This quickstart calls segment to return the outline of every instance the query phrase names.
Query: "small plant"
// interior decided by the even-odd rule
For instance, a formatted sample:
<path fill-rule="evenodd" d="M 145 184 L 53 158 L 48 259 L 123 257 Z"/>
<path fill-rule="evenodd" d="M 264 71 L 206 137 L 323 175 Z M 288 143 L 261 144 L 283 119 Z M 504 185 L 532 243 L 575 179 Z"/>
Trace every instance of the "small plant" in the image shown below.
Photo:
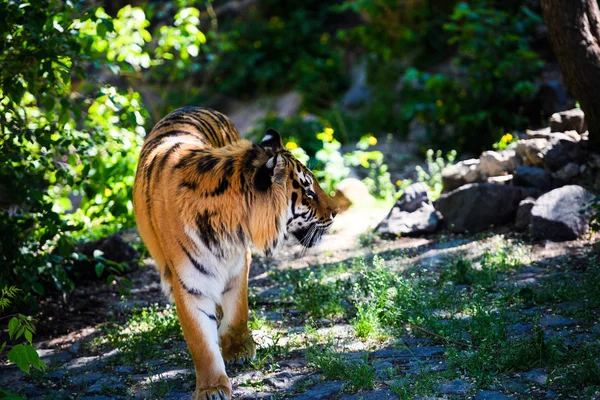
<path fill-rule="evenodd" d="M 39 355 L 32 344 L 33 336 L 35 329 L 33 325 L 34 320 L 22 314 L 12 314 L 1 317 L 0 320 L 9 318 L 8 327 L 9 339 L 13 341 L 17 341 L 22 338 L 25 339 L 25 343 L 15 344 L 8 353 L 7 357 L 9 361 L 15 363 L 19 369 L 28 374 L 29 374 L 32 367 L 38 370 L 46 370 L 46 364 L 40 359 Z M 14 286 L 5 286 L 2 290 L 0 296 L 0 312 L 4 312 L 10 306 L 12 302 L 17 296 L 20 290 Z M 0 354 L 2 354 L 7 345 L 6 341 L 0 345 Z"/>
<path fill-rule="evenodd" d="M 493 144 L 493 148 L 497 150 L 504 150 L 510 147 L 514 147 L 515 145 L 518 141 L 518 136 L 513 136 L 513 135 L 509 133 L 505 133 L 498 142 L 497 142 Z"/>
<path fill-rule="evenodd" d="M 307 352 L 307 358 L 310 363 L 321 371 L 326 378 L 347 380 L 350 387 L 351 391 L 366 390 L 374 388 L 375 370 L 368 362 L 366 355 L 363 360 L 355 361 L 351 361 L 343 357 L 343 355 L 336 353 L 330 348 L 321 349 L 317 346 L 313 346 Z"/>
<path fill-rule="evenodd" d="M 417 182 L 424 182 L 430 187 L 431 191 L 429 196 L 430 200 L 435 201 L 441 194 L 443 186 L 442 185 L 442 178 L 441 174 L 443 169 L 453 164 L 456 158 L 457 152 L 453 150 L 447 153 L 445 158 L 441 150 L 435 151 L 429 149 L 426 154 L 427 171 L 420 166 L 416 166 L 416 170 L 418 175 Z"/>

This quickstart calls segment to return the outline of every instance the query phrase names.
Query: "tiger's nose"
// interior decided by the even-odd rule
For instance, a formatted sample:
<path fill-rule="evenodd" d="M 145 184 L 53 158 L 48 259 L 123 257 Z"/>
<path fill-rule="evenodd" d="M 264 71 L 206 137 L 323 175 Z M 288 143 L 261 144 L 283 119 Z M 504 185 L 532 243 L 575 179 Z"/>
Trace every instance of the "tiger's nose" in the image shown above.
<path fill-rule="evenodd" d="M 331 212 L 331 217 L 332 219 L 335 218 L 335 217 L 338 213 L 339 211 L 339 207 L 337 208 Z"/>

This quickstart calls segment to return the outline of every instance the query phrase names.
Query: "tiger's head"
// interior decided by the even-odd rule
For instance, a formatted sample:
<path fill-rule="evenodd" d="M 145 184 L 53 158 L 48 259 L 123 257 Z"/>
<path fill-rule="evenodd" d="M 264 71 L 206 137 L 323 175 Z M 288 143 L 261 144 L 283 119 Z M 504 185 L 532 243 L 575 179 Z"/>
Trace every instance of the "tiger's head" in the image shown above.
<path fill-rule="evenodd" d="M 312 172 L 297 159 L 283 145 L 279 133 L 273 129 L 268 129 L 260 145 L 265 152 L 268 158 L 257 170 L 255 174 L 255 185 L 259 190 L 275 187 L 285 193 L 287 204 L 287 210 L 285 214 L 285 229 L 287 234 L 294 236 L 304 247 L 313 247 L 330 228 L 339 209 L 331 197 L 323 191 Z"/>

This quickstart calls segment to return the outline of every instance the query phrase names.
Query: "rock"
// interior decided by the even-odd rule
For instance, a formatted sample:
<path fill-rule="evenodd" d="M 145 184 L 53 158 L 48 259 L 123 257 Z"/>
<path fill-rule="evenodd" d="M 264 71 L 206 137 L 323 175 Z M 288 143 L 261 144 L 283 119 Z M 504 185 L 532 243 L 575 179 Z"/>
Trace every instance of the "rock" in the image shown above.
<path fill-rule="evenodd" d="M 515 150 L 508 149 L 510 150 L 494 151 L 486 151 L 482 153 L 479 159 L 480 161 L 478 169 L 480 176 L 484 179 L 488 177 L 493 177 L 512 173 L 520 163 L 520 159 L 518 158 Z"/>
<path fill-rule="evenodd" d="M 298 382 L 306 378 L 306 375 L 295 375 L 290 372 L 285 371 L 281 372 L 267 376 L 264 380 L 265 383 L 270 385 L 274 387 L 279 390 L 289 390 Z"/>
<path fill-rule="evenodd" d="M 175 389 L 171 389 L 163 398 L 163 400 L 188 400 L 192 397 L 190 396 L 194 393 L 190 393 L 182 391 Z"/>
<path fill-rule="evenodd" d="M 447 167 L 442 170 L 442 178 L 443 192 L 448 192 L 467 184 L 478 181 L 480 178 L 478 168 L 481 160 L 475 159 L 470 159 L 468 160 L 462 161 Z"/>
<path fill-rule="evenodd" d="M 543 165 L 548 169 L 554 171 L 558 170 L 567 164 L 572 162 L 580 164 L 585 161 L 587 152 L 585 148 L 586 141 L 576 142 L 569 138 L 562 138 L 558 140 L 552 141 L 551 145 L 543 149 L 541 153 Z"/>
<path fill-rule="evenodd" d="M 383 379 L 388 379 L 392 378 L 392 377 L 394 366 L 391 362 L 382 360 L 374 364 L 375 373 L 378 378 Z"/>
<path fill-rule="evenodd" d="M 536 167 L 520 166 L 515 169 L 513 183 L 518 186 L 533 187 L 538 189 L 544 192 L 551 189 L 552 184 L 550 175 L 547 171 L 542 168 Z"/>
<path fill-rule="evenodd" d="M 487 183 L 504 184 L 511 184 L 513 180 L 513 175 L 511 174 L 507 174 L 509 175 L 505 175 L 488 177 L 486 181 Z"/>
<path fill-rule="evenodd" d="M 372 390 L 370 391 L 362 392 L 349 395 L 345 395 L 339 398 L 339 400 L 386 400 L 399 399 L 398 395 L 390 390 Z"/>
<path fill-rule="evenodd" d="M 524 140 L 519 140 L 517 143 L 516 152 L 519 157 L 524 165 L 529 166 L 543 166 L 543 157 L 542 151 L 547 148 L 550 144 L 549 140 L 543 139 L 526 139 Z"/>
<path fill-rule="evenodd" d="M 116 372 L 119 374 L 124 374 L 128 375 L 132 374 L 135 370 L 135 367 L 131 366 L 118 366 L 115 368 L 115 372 Z"/>
<path fill-rule="evenodd" d="M 336 393 L 340 391 L 344 385 L 344 381 L 328 381 L 317 384 L 313 387 L 302 394 L 291 399 L 295 400 L 302 400 L 323 399 Z"/>
<path fill-rule="evenodd" d="M 515 222 L 515 228 L 520 231 L 524 231 L 530 226 L 531 222 L 531 210 L 535 204 L 535 198 L 529 197 L 520 202 L 517 211 Z"/>
<path fill-rule="evenodd" d="M 563 166 L 559 170 L 552 173 L 552 177 L 557 180 L 564 184 L 568 183 L 575 177 L 580 173 L 580 166 L 576 163 L 571 162 Z"/>
<path fill-rule="evenodd" d="M 476 394 L 474 398 L 476 400 L 503 400 L 512 399 L 512 397 L 507 396 L 500 392 L 494 391 L 489 391 L 485 390 L 487 391 L 482 391 Z"/>
<path fill-rule="evenodd" d="M 94 280 L 98 279 L 95 269 L 98 260 L 95 259 L 95 255 L 99 254 L 107 260 L 121 264 L 124 268 L 122 273 L 131 272 L 137 265 L 137 261 L 140 257 L 139 252 L 131 245 L 123 240 L 121 236 L 117 235 L 113 235 L 102 239 L 85 243 L 78 247 L 77 251 L 85 255 L 87 260 L 76 261 L 73 270 L 73 275 L 79 279 L 88 280 Z M 105 268 L 105 275 L 108 274 L 108 268 Z"/>
<path fill-rule="evenodd" d="M 550 140 L 552 136 L 550 127 L 540 129 L 536 130 L 526 130 L 527 139 L 543 139 Z"/>
<path fill-rule="evenodd" d="M 516 323 L 507 327 L 507 332 L 509 339 L 514 340 L 521 339 L 532 331 L 533 325 L 525 323 Z"/>
<path fill-rule="evenodd" d="M 453 232 L 478 232 L 486 229 L 493 225 L 497 225 L 509 222 L 515 218 L 518 207 L 521 201 L 530 195 L 535 194 L 533 190 L 514 186 L 485 183 L 466 185 L 449 193 L 444 194 L 436 201 L 435 208 L 443 216 L 444 224 Z"/>
<path fill-rule="evenodd" d="M 37 351 L 40 358 L 47 364 L 61 364 L 66 362 L 72 359 L 73 355 L 66 351 L 59 351 L 52 349 L 38 349 Z"/>
<path fill-rule="evenodd" d="M 86 392 L 88 394 L 95 394 L 100 393 L 104 390 L 108 389 L 113 390 L 123 388 L 125 387 L 118 378 L 112 377 L 107 377 L 99 380 L 87 389 Z"/>
<path fill-rule="evenodd" d="M 536 238 L 557 241 L 574 240 L 587 232 L 589 225 L 590 210 L 586 207 L 595 196 L 580 186 L 574 185 L 568 185 L 551 191 L 539 197 L 531 211 L 532 220 L 531 221 L 532 235 Z"/>
<path fill-rule="evenodd" d="M 577 323 L 573 319 L 559 315 L 544 315 L 540 320 L 541 326 L 545 328 L 549 327 L 554 328 L 574 326 Z"/>
<path fill-rule="evenodd" d="M 352 205 L 360 205 L 367 206 L 373 203 L 374 200 L 365 184 L 361 181 L 355 178 L 346 178 L 337 184 L 334 193 L 333 199 L 340 208 L 340 212 L 347 210 Z"/>
<path fill-rule="evenodd" d="M 437 227 L 439 220 L 433 206 L 429 200 L 428 195 L 429 189 L 427 185 L 423 183 L 418 183 L 408 186 L 402 196 L 398 199 L 388 215 L 384 219 L 374 230 L 382 236 L 394 238 L 400 235 L 408 235 L 426 232 L 433 232 Z"/>
<path fill-rule="evenodd" d="M 435 390 L 436 392 L 441 394 L 458 395 L 464 395 L 472 389 L 473 385 L 466 381 L 461 379 L 457 379 L 450 381 L 442 382 L 436 385 Z"/>
<path fill-rule="evenodd" d="M 552 115 L 550 119 L 550 128 L 552 132 L 564 132 L 570 130 L 574 130 L 581 134 L 587 130 L 587 126 L 584 113 L 581 109 L 577 108 L 573 109 L 559 112 Z"/>
<path fill-rule="evenodd" d="M 539 369 L 535 369 L 521 374 L 522 379 L 525 381 L 535 383 L 540 385 L 544 385 L 546 384 L 548 380 L 548 376 L 543 370 Z"/>

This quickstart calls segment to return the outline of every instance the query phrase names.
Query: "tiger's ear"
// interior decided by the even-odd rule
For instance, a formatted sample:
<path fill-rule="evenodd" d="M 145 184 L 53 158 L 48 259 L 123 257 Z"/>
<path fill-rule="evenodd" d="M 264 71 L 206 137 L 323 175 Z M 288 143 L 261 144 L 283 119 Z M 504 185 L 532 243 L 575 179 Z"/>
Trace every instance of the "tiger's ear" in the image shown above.
<path fill-rule="evenodd" d="M 259 167 L 256 172 L 254 178 L 254 183 L 257 190 L 262 191 L 267 191 L 273 184 L 284 185 L 287 174 L 286 167 L 287 166 L 286 161 L 281 155 L 275 155 L 269 159 L 266 163 Z"/>
<path fill-rule="evenodd" d="M 277 150 L 283 148 L 282 140 L 280 135 L 275 129 L 269 128 L 266 132 L 264 137 L 261 142 L 261 147 L 265 148 L 269 148 L 273 150 Z"/>

